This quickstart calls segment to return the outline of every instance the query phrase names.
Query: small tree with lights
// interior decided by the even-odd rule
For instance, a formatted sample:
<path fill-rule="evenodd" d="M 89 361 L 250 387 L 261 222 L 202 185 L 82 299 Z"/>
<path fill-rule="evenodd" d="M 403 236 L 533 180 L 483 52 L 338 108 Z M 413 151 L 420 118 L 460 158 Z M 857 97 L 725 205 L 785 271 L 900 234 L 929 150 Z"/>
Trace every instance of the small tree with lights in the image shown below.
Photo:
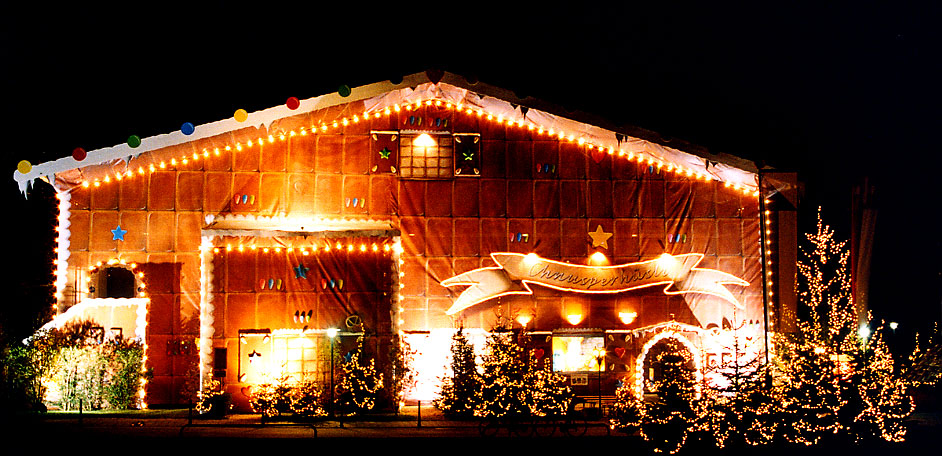
<path fill-rule="evenodd" d="M 475 416 L 490 418 L 511 417 L 529 414 L 529 389 L 526 382 L 527 366 L 525 350 L 515 341 L 514 333 L 504 328 L 497 328 L 487 339 L 484 355 L 482 357 L 482 369 L 480 385 L 476 401 Z"/>
<path fill-rule="evenodd" d="M 477 406 L 478 392 L 480 385 L 480 380 L 475 361 L 475 356 L 473 346 L 464 334 L 463 329 L 459 329 L 452 337 L 451 352 L 450 375 L 444 378 L 439 397 L 432 403 L 447 415 L 455 417 L 472 417 Z"/>
<path fill-rule="evenodd" d="M 390 373 L 390 384 L 388 390 L 390 401 L 397 411 L 402 407 L 405 395 L 415 388 L 417 373 L 413 366 L 416 351 L 406 342 L 402 336 L 397 336 L 393 342 L 389 347 L 389 359 L 391 360 Z"/>
<path fill-rule="evenodd" d="M 525 383 L 529 388 L 527 400 L 531 415 L 540 417 L 555 416 L 561 416 L 566 414 L 575 396 L 568 384 L 568 380 L 566 376 L 553 371 L 550 362 L 544 362 L 540 367 L 540 362 L 531 350 L 529 357 L 528 370 L 524 377 Z"/>
<path fill-rule="evenodd" d="M 653 346 L 659 350 L 653 357 L 651 365 L 658 373 L 657 378 L 649 384 L 650 390 L 656 394 L 655 400 L 646 400 L 638 395 L 630 385 L 625 385 L 618 389 L 610 423 L 613 428 L 626 432 L 638 431 L 655 452 L 675 453 L 683 447 L 691 431 L 695 431 L 701 427 L 707 428 L 702 421 L 703 413 L 697 381 L 693 370 L 689 365 L 692 360 L 692 355 L 680 341 L 672 337 L 666 337 Z"/>
<path fill-rule="evenodd" d="M 641 434 L 657 453 L 663 451 L 674 453 L 682 448 L 687 438 L 690 424 L 696 422 L 695 402 L 698 398 L 697 384 L 693 370 L 689 366 L 692 355 L 681 342 L 672 337 L 667 337 L 656 345 L 661 347 L 652 364 L 660 368 L 660 376 L 652 382 L 651 389 L 658 395 L 656 400 L 645 403 L 645 418 L 640 427 Z"/>
<path fill-rule="evenodd" d="M 363 337 L 359 336 L 356 348 L 348 354 L 348 358 L 342 365 L 342 374 L 340 383 L 337 387 L 338 396 L 336 402 L 342 411 L 351 415 L 356 415 L 373 409 L 376 404 L 379 391 L 383 386 L 383 374 L 376 371 L 375 364 L 375 359 L 371 358 L 367 362 L 363 360 L 365 356 L 363 349 Z"/>

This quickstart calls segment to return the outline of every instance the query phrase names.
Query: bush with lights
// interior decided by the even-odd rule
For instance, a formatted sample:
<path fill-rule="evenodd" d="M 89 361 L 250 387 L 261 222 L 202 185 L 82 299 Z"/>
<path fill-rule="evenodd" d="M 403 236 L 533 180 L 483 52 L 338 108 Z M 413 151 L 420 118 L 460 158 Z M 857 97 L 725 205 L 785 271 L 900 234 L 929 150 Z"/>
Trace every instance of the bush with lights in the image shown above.
<path fill-rule="evenodd" d="M 262 414 L 264 418 L 287 416 L 295 418 L 305 418 L 327 416 L 323 406 L 323 391 L 317 383 L 312 381 L 293 382 L 286 376 L 267 383 L 260 384 L 253 387 L 250 404 L 254 412 Z M 201 393 L 208 399 L 207 403 L 211 405 L 213 398 L 217 398 L 219 393 L 214 393 L 213 385 L 219 387 L 218 382 L 212 381 L 211 387 L 203 389 L 208 393 Z"/>
<path fill-rule="evenodd" d="M 142 388 L 151 374 L 143 367 L 144 344 L 137 340 L 118 337 L 105 340 L 102 327 L 90 320 L 68 322 L 59 328 L 41 331 L 28 338 L 25 344 L 14 347 L 5 354 L 3 362 L 6 377 L 22 382 L 21 388 L 30 396 L 29 400 L 38 406 L 38 401 L 44 401 L 65 410 L 83 409 L 129 409 L 142 407 Z"/>
<path fill-rule="evenodd" d="M 201 415 L 213 418 L 220 418 L 224 416 L 228 413 L 230 402 L 230 395 L 226 392 L 222 382 L 213 378 L 206 380 L 202 388 L 196 392 L 196 400 L 195 409 Z"/>

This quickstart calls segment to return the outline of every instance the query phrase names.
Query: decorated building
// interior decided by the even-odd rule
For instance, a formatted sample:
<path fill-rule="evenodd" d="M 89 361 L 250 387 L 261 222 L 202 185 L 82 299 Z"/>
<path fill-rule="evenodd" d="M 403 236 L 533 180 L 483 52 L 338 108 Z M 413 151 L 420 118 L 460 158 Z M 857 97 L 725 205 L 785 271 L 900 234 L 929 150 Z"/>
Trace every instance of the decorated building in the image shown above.
<path fill-rule="evenodd" d="M 140 337 L 146 342 L 146 364 L 155 374 L 146 385 L 146 402 L 152 406 L 185 403 L 187 387 L 214 378 L 226 385 L 237 405 L 245 406 L 252 385 L 277 378 L 326 380 L 332 353 L 343 353 L 362 334 L 382 369 L 390 369 L 390 346 L 408 342 L 419 378 L 406 397 L 431 400 L 446 367 L 451 335 L 461 327 L 479 344 L 489 330 L 512 327 L 528 335 L 528 350 L 568 376 L 577 394 L 611 394 L 617 385 L 630 382 L 640 389 L 657 374 L 647 355 L 666 336 L 680 340 L 693 353 L 698 375 L 707 376 L 737 359 L 765 357 L 769 332 L 790 330 L 794 313 L 795 201 L 791 175 L 758 169 L 752 163 L 635 128 L 617 127 L 451 74 L 428 72 L 303 100 L 291 98 L 285 104 L 256 112 L 236 111 L 233 117 L 204 125 L 183 124 L 179 131 L 148 138 L 130 137 L 126 143 L 35 165 L 23 163 L 14 175 L 22 190 L 41 181 L 55 187 L 60 205 L 55 285 L 58 315 L 51 326 L 80 316 L 98 321 L 104 333 Z"/>

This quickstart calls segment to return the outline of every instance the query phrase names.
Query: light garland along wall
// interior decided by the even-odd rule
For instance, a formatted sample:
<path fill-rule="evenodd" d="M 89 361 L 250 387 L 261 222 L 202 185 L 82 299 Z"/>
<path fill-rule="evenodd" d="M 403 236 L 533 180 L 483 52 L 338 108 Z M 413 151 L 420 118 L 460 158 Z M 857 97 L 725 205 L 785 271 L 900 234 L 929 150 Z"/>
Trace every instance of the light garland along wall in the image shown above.
<path fill-rule="evenodd" d="M 395 299 L 390 318 L 392 330 L 417 331 L 454 327 L 454 321 L 444 313 L 457 293 L 439 285 L 440 280 L 468 270 L 492 265 L 489 253 L 500 251 L 535 253 L 547 258 L 584 265 L 591 254 L 601 254 L 611 265 L 651 258 L 661 254 L 706 253 L 704 265 L 747 278 L 751 286 L 734 292 L 753 310 L 762 282 L 756 190 L 740 183 L 722 182 L 712 176 L 641 151 L 596 144 L 572 133 L 544 127 L 524 117 L 516 118 L 441 99 L 423 99 L 367 109 L 361 101 L 280 120 L 260 130 L 253 127 L 140 155 L 119 172 L 99 173 L 117 167 L 91 167 L 81 171 L 88 177 L 68 194 L 69 232 L 63 237 L 71 254 L 65 275 L 115 251 L 155 270 L 154 305 L 170 318 L 150 334 L 159 345 L 172 337 L 206 338 L 232 322 L 211 304 L 220 290 L 207 270 L 218 254 L 251 251 L 253 243 L 207 244 L 201 235 L 209 215 L 227 214 L 251 217 L 284 216 L 315 219 L 388 220 L 403 232 L 401 246 L 392 255 L 398 278 L 387 291 Z M 671 313 L 691 324 L 690 305 L 718 307 L 707 299 L 687 300 L 657 292 L 627 293 L 605 299 L 539 291 L 532 298 L 503 300 L 504 315 L 530 311 L 533 329 L 598 328 L 605 330 L 627 330 L 668 320 Z M 396 156 L 394 149 L 385 157 L 381 145 L 423 132 L 450 138 L 469 133 L 479 167 L 448 180 L 401 179 L 388 165 Z M 154 385 L 170 403 L 183 381 L 183 363 L 158 355 Z M 467 325 L 485 330 L 494 324 L 494 305 L 460 316 Z M 197 352 L 184 355 L 202 360 L 205 379 L 212 348 L 201 341 Z M 591 245 L 588 232 L 612 234 L 606 247 Z M 354 244 L 351 249 L 372 251 L 373 243 Z M 319 244 L 309 255 L 323 254 L 328 246 Z M 280 248 L 255 242 L 256 250 Z M 127 230 L 119 241 L 112 232 Z M 750 313 L 745 320 L 763 319 Z M 632 354 L 641 348 L 624 346 Z M 575 324 L 566 317 L 580 315 Z"/>

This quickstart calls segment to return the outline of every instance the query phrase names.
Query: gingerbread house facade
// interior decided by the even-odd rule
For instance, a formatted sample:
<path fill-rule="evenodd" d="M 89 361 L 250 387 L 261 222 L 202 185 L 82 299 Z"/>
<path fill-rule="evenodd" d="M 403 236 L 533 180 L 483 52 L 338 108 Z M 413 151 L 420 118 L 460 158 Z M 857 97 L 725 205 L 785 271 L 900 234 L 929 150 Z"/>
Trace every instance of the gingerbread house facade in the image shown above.
<path fill-rule="evenodd" d="M 750 163 L 683 144 L 672 145 L 641 129 L 625 131 L 580 120 L 484 84 L 470 84 L 459 76 L 416 74 L 398 83 L 379 83 L 271 108 L 167 134 L 38 165 L 14 177 L 24 186 L 40 178 L 53 185 L 59 194 L 60 225 L 56 288 L 59 313 L 134 303 L 133 323 L 116 316 L 101 325 L 144 337 L 153 377 L 145 387 L 148 405 L 185 403 L 192 384 L 218 378 L 243 405 L 250 386 L 277 376 L 327 378 L 328 349 L 341 351 L 361 334 L 379 355 L 405 340 L 414 352 L 418 380 L 406 397 L 430 399 L 447 359 L 449 339 L 458 326 L 481 335 L 497 327 L 515 327 L 529 335 L 530 348 L 587 393 L 632 381 L 640 388 L 654 375 L 645 354 L 662 337 L 676 337 L 688 342 L 702 376 L 730 361 L 730 340 L 748 340 L 751 356 L 763 356 L 768 332 L 786 326 L 794 279 L 778 265 L 794 257 L 794 218 L 766 206 L 775 190 Z"/>

